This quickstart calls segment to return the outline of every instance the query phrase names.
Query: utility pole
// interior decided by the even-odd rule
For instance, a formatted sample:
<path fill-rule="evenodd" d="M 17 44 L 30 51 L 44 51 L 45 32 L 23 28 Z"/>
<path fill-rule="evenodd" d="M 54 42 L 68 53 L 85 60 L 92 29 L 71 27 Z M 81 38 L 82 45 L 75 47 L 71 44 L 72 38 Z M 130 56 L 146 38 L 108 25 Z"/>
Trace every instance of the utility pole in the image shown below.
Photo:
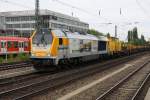
<path fill-rule="evenodd" d="M 101 10 L 99 10 L 99 17 L 101 14 Z"/>
<path fill-rule="evenodd" d="M 117 25 L 115 25 L 115 38 L 117 38 Z"/>
<path fill-rule="evenodd" d="M 72 14 L 71 12 L 73 18 L 74 14 L 72 11 Z"/>
<path fill-rule="evenodd" d="M 35 30 L 38 31 L 39 31 L 40 27 L 40 23 L 39 10 L 39 0 L 35 0 Z"/>

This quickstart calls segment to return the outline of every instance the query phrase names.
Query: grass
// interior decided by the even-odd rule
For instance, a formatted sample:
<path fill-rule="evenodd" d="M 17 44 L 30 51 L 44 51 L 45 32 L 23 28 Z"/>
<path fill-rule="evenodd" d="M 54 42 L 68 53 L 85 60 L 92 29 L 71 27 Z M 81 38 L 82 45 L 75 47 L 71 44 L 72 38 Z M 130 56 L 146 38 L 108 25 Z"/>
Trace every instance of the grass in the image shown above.
<path fill-rule="evenodd" d="M 3 59 L 4 58 L 0 57 L 0 63 L 3 63 Z"/>
<path fill-rule="evenodd" d="M 0 64 L 5 63 L 10 63 L 22 61 L 28 61 L 29 59 L 29 54 L 25 54 L 21 53 L 16 55 L 12 54 L 8 55 L 7 57 L 8 57 L 6 62 L 6 57 L 4 56 L 5 57 L 0 57 Z"/>
<path fill-rule="evenodd" d="M 29 60 L 29 55 L 27 54 L 18 54 L 17 58 L 18 58 L 23 61 Z"/>

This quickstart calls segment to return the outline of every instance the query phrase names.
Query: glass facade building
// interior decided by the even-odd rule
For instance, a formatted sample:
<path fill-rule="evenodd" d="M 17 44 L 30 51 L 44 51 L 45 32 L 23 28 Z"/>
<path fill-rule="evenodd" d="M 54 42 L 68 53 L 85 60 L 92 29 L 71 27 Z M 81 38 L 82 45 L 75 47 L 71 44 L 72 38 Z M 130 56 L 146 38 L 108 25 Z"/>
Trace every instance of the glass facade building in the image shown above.
<path fill-rule="evenodd" d="M 66 29 L 74 32 L 75 31 L 82 32 L 86 32 L 89 28 L 89 24 L 86 23 L 81 21 L 77 18 L 66 15 L 59 13 L 48 10 L 40 10 L 40 24 L 42 28 L 57 28 Z M 23 36 L 30 36 L 35 27 L 35 12 L 34 10 L 31 10 L 27 11 L 20 11 L 4 12 L 0 12 L 0 15 L 3 15 L 0 18 L 0 28 L 10 29 L 14 29 L 20 31 L 20 34 L 21 32 Z"/>

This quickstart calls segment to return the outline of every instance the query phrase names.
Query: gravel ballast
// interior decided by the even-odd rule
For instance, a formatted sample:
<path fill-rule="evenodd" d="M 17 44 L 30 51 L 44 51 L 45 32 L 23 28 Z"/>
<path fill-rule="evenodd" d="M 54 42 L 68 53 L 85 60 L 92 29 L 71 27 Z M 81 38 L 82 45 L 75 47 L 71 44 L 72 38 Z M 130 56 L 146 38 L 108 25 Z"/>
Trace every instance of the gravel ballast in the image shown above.
<path fill-rule="evenodd" d="M 68 83 L 67 84 L 60 87 L 44 93 L 45 94 L 42 94 L 38 96 L 33 97 L 32 99 L 35 100 L 56 100 L 56 99 L 65 95 L 69 93 L 86 85 L 93 82 L 94 81 L 104 77 L 105 76 L 125 66 L 125 64 L 122 65 L 113 67 L 109 69 L 103 71 L 99 73 L 89 76 L 85 78 Z M 110 78 L 102 82 L 87 90 L 82 93 L 79 94 L 73 97 L 72 99 L 85 100 L 83 99 L 88 100 L 95 99 L 97 96 L 105 91 L 113 85 L 115 84 L 108 84 L 113 82 L 114 83 L 126 76 L 129 72 L 133 71 L 136 67 L 139 67 L 136 65 L 139 65 L 145 61 L 146 60 L 150 58 L 149 55 L 143 55 L 143 56 L 136 59 L 137 60 L 130 61 L 126 64 L 130 64 L 135 66 L 132 66 L 125 70 L 119 74 L 116 75 L 115 78 Z"/>

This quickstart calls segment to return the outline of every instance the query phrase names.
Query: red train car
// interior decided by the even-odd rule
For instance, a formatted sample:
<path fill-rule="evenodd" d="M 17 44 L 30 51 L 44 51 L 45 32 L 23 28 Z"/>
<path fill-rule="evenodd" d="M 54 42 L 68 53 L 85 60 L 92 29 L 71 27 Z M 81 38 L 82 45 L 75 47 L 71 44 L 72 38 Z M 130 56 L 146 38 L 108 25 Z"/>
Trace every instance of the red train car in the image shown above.
<path fill-rule="evenodd" d="M 25 53 L 29 53 L 30 51 L 30 45 L 29 38 L 25 38 L 21 37 L 8 35 L 7 33 L 7 36 L 5 32 L 7 31 L 1 30 L 0 31 L 0 55 L 11 54 Z M 14 35 L 14 33 L 12 34 Z"/>

